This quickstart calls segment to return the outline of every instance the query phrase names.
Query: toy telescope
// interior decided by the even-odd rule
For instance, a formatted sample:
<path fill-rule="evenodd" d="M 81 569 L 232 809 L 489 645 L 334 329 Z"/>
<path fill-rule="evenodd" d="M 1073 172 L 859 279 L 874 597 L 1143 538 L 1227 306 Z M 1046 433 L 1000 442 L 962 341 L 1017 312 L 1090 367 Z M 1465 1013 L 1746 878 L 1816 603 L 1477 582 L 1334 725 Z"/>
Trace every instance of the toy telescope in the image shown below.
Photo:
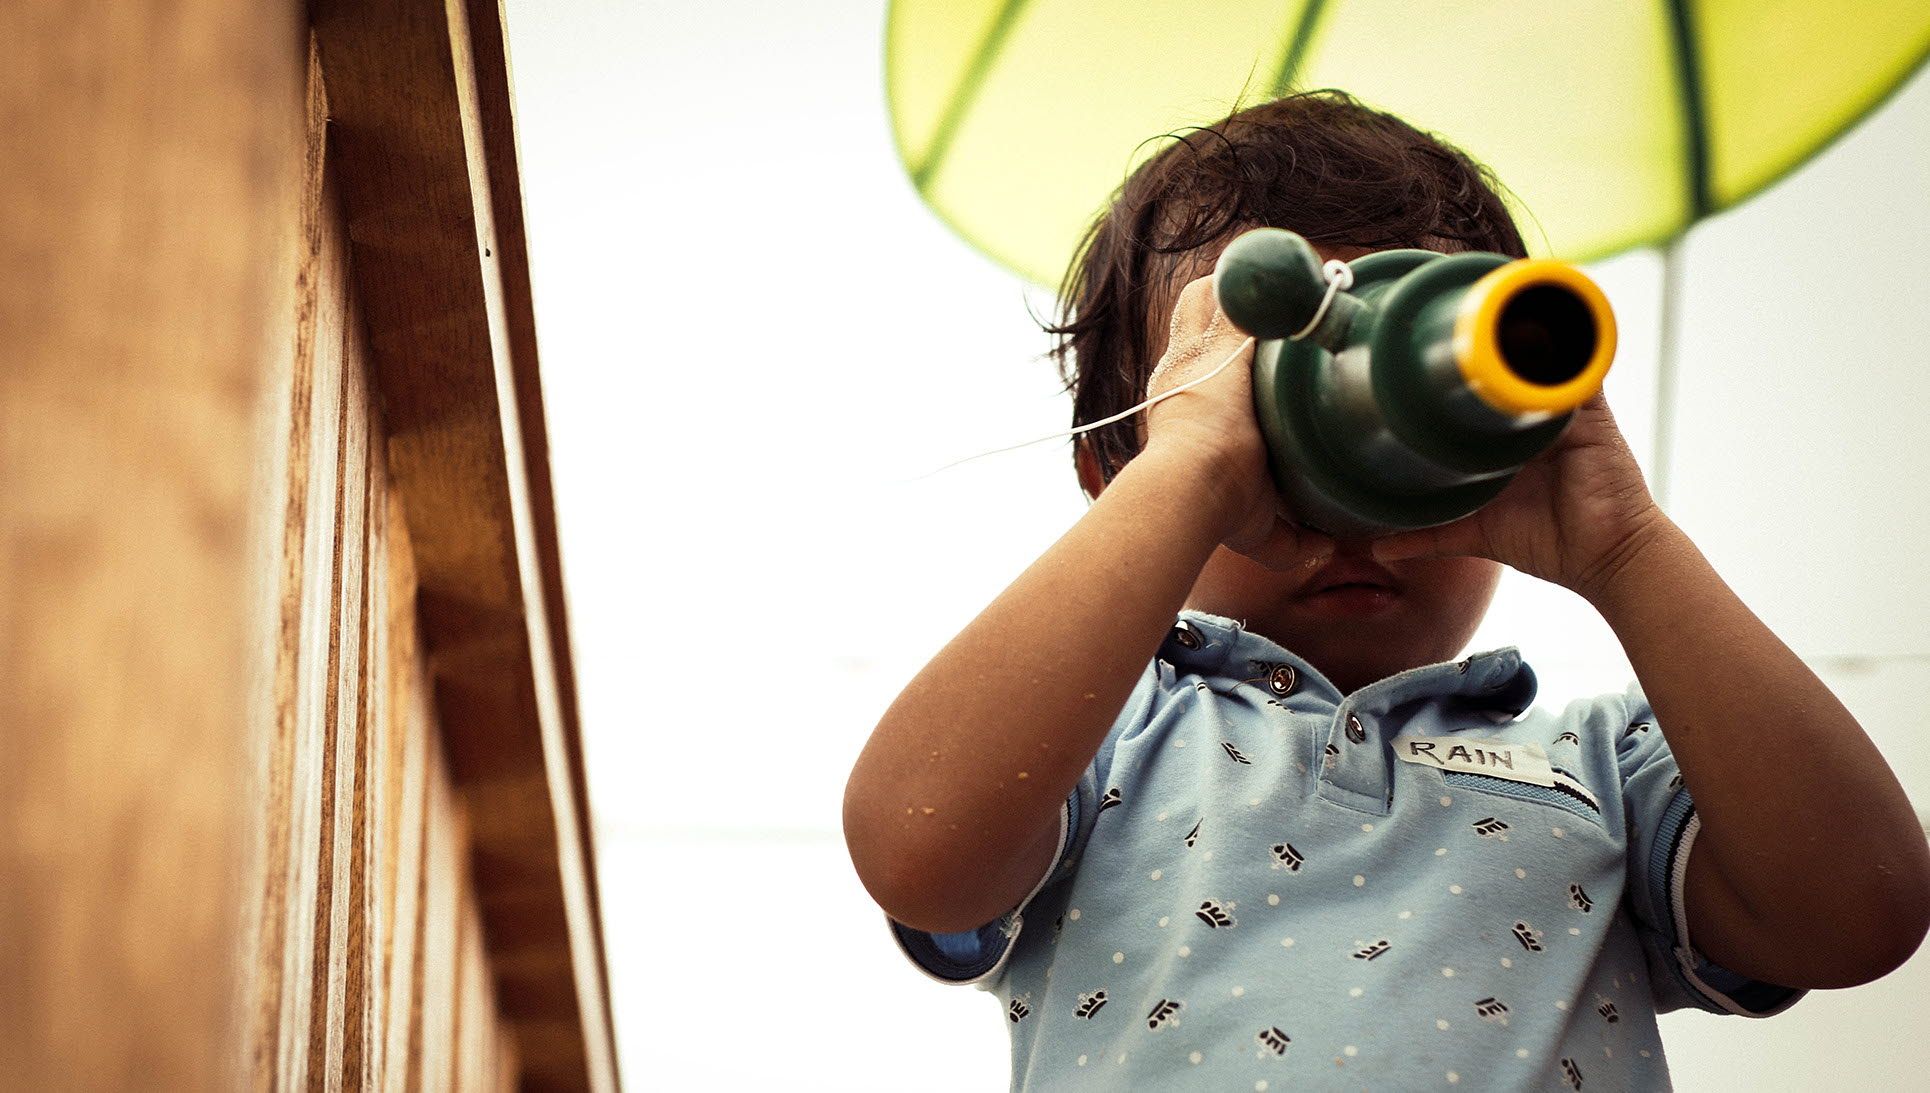
<path fill-rule="evenodd" d="M 1352 286 L 1331 292 L 1318 255 L 1301 235 L 1264 227 L 1244 234 L 1227 247 L 1218 264 L 1217 296 L 1228 319 L 1256 339 L 1253 378 L 1256 413 L 1268 446 L 1272 473 L 1292 515 L 1306 525 L 1337 536 L 1364 537 L 1441 524 L 1471 514 L 1503 490 L 1522 465 L 1555 442 L 1575 409 L 1599 392 L 1615 351 L 1613 312 L 1599 287 L 1574 266 L 1551 260 L 1516 260 L 1483 251 L 1450 255 L 1410 248 L 1372 253 L 1351 262 Z"/>

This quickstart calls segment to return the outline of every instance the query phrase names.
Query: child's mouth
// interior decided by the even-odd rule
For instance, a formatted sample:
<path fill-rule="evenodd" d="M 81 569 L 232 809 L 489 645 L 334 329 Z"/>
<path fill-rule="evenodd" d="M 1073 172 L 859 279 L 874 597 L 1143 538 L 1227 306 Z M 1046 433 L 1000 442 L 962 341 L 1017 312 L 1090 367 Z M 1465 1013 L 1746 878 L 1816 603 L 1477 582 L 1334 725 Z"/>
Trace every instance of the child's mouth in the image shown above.
<path fill-rule="evenodd" d="M 1336 605 L 1349 604 L 1365 607 L 1386 606 L 1399 594 L 1398 583 L 1390 571 L 1369 559 L 1346 555 L 1333 557 L 1317 572 L 1310 577 L 1301 596 L 1306 601 Z"/>

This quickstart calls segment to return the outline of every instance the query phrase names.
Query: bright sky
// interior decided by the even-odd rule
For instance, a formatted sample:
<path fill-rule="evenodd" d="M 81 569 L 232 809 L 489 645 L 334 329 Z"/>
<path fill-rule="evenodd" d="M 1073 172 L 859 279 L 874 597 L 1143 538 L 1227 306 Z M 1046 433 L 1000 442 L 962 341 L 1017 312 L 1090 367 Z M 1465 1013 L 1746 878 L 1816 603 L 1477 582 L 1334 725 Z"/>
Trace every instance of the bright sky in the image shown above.
<path fill-rule="evenodd" d="M 1051 305 L 960 242 L 921 205 L 892 154 L 882 91 L 883 0 L 791 4 L 727 0 L 698 5 L 510 0 L 509 16 L 539 331 L 623 1067 L 631 1088 L 736 1088 L 784 1072 L 802 1089 L 994 1089 L 1005 1080 L 1004 1032 L 989 998 L 933 986 L 901 963 L 848 867 L 837 827 L 843 779 L 878 714 L 923 661 L 1083 511 L 1063 441 L 917 477 L 961 456 L 1059 430 L 1069 416 L 1032 319 Z M 1920 286 L 1930 280 L 1930 82 L 1921 80 L 1868 131 L 1779 191 L 1699 232 L 1689 243 L 1677 515 L 1749 600 L 1808 656 L 1861 659 L 1864 701 L 1887 711 L 1930 681 L 1930 598 L 1912 546 L 1930 535 L 1930 452 L 1919 423 L 1930 370 L 1891 362 L 1897 348 L 1930 345 Z M 1520 644 L 1541 675 L 1545 703 L 1624 686 L 1630 670 L 1605 626 L 1567 592 L 1511 575 L 1475 647 Z M 1591 268 L 1616 307 L 1623 341 L 1608 396 L 1643 459 L 1650 451 L 1660 262 L 1646 252 Z M 1911 734 L 1897 738 L 1913 793 L 1930 793 L 1930 756 Z"/>

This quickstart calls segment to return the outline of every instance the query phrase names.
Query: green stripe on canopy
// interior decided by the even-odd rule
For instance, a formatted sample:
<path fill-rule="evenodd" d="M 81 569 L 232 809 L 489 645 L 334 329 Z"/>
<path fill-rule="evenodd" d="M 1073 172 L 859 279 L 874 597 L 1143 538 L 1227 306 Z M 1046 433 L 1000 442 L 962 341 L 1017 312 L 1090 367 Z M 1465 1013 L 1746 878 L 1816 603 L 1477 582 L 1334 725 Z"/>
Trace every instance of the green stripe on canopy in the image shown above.
<path fill-rule="evenodd" d="M 1216 120 L 1235 106 L 1269 98 L 1284 75 L 1296 87 L 1339 87 L 1442 136 L 1494 168 L 1506 187 L 1532 253 L 1585 261 L 1676 236 L 1700 215 L 1737 204 L 1807 160 L 1895 90 L 1930 54 L 1930 4 L 1845 0 L 1825 5 L 1799 0 L 1573 0 L 1415 4 L 1408 0 L 1319 0 L 1265 4 L 1243 0 L 1100 2 L 1092 0 L 893 0 L 887 27 L 886 80 L 899 156 L 930 207 L 974 245 L 1035 283 L 1056 285 L 1082 233 L 1132 167 L 1160 148 L 1159 135 Z"/>

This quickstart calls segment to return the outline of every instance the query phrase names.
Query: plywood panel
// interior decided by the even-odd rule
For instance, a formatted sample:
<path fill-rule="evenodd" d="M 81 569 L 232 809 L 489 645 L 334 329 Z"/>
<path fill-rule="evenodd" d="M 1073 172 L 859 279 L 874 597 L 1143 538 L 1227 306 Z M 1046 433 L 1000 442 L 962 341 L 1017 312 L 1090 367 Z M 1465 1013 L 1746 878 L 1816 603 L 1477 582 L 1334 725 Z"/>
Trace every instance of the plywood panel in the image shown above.
<path fill-rule="evenodd" d="M 549 516 L 546 477 L 529 493 L 514 417 L 500 417 L 502 368 L 498 291 L 449 253 L 474 218 L 399 223 L 413 238 L 386 237 L 353 210 L 411 192 L 410 165 L 443 161 L 447 132 L 477 133 L 458 97 L 430 97 L 428 124 L 349 136 L 358 155 L 340 156 L 332 83 L 351 104 L 449 81 L 465 9 L 407 0 L 405 19 L 440 27 L 443 53 L 411 53 L 387 5 L 373 5 L 333 35 L 402 67 L 339 65 L 297 32 L 299 10 L 215 0 L 83 6 L 28 0 L 0 8 L 0 552 L 0 1078 L 6 1088 L 502 1089 L 523 1082 L 518 1060 L 536 1059 L 535 1085 L 585 1076 L 584 999 L 608 1037 L 580 803 L 542 590 L 550 579 L 526 529 Z M 398 282 L 393 261 L 413 249 L 430 258 Z M 486 183 L 436 190 L 488 204 Z M 505 984 L 533 1030 L 505 1020 Z M 468 709 L 444 690 L 505 703 Z M 504 810 L 472 828 L 478 804 Z"/>
<path fill-rule="evenodd" d="M 8 1085 L 36 1089 L 219 1088 L 238 1083 L 246 954 L 244 849 L 252 844 L 250 696 L 265 663 L 254 609 L 257 507 L 258 408 L 274 389 L 263 341 L 279 325 L 280 290 L 271 280 L 298 177 L 291 169 L 301 129 L 295 4 L 218 0 L 136 0 L 79 7 L 59 0 L 10 0 L 0 6 L 0 496 L 0 990 L 0 1073 Z"/>

